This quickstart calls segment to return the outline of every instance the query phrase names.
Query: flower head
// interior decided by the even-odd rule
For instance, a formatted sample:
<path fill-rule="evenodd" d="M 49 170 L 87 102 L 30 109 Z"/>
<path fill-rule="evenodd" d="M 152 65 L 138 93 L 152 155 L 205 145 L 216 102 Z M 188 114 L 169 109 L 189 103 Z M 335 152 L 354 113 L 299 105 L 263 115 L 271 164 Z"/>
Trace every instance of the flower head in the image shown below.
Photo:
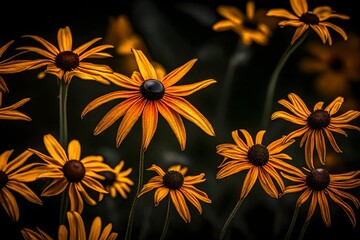
<path fill-rule="evenodd" d="M 107 192 L 109 192 L 110 196 L 114 199 L 116 197 L 118 192 L 125 200 L 127 197 L 127 193 L 131 192 L 130 191 L 130 186 L 134 186 L 134 182 L 127 176 L 132 172 L 132 168 L 122 171 L 122 170 L 124 166 L 124 161 L 120 161 L 115 167 L 112 171 L 107 171 L 98 173 L 106 178 L 102 181 L 102 182 Z M 104 194 L 100 194 L 100 200 L 103 198 Z"/>
<path fill-rule="evenodd" d="M 327 21 L 328 19 L 332 18 L 349 19 L 349 16 L 342 14 L 335 13 L 330 6 L 320 6 L 315 8 L 311 11 L 308 10 L 307 0 L 290 0 L 290 4 L 294 12 L 294 14 L 285 9 L 272 9 L 267 12 L 267 16 L 272 16 L 284 18 L 288 20 L 283 20 L 279 22 L 279 27 L 292 26 L 297 28 L 291 41 L 291 45 L 295 43 L 295 42 L 309 27 L 314 30 L 321 39 L 324 44 L 327 42 L 332 46 L 332 39 L 330 34 L 328 28 L 331 28 L 342 36 L 344 40 L 347 40 L 347 36 L 344 30 L 336 25 Z"/>
<path fill-rule="evenodd" d="M 107 224 L 102 231 L 102 224 L 101 217 L 97 216 L 92 222 L 88 238 L 85 230 L 85 226 L 81 214 L 75 211 L 68 211 L 67 214 L 69 230 L 65 224 L 60 225 L 58 231 L 58 240 L 78 239 L 99 240 L 114 240 L 118 238 L 118 233 L 112 231 L 112 223 Z M 41 230 L 42 229 L 37 228 L 38 232 L 28 228 L 22 228 L 21 232 L 25 240 L 53 240 L 48 234 Z"/>
<path fill-rule="evenodd" d="M 191 121 L 209 135 L 214 136 L 215 134 L 211 124 L 192 104 L 182 97 L 187 96 L 216 82 L 212 79 L 204 80 L 200 82 L 181 86 L 174 86 L 191 68 L 197 60 L 195 59 L 191 60 L 185 64 L 169 73 L 163 77 L 159 76 L 152 65 L 148 60 L 141 50 L 132 49 L 134 55 L 140 72 L 135 71 L 131 78 L 115 72 L 111 81 L 115 84 L 129 90 L 119 90 L 97 98 L 89 103 L 82 112 L 82 117 L 92 110 L 105 103 L 117 99 L 126 99 L 114 107 L 103 117 L 94 130 L 94 135 L 98 135 L 105 130 L 121 117 L 123 117 L 117 132 L 116 143 L 118 148 L 122 142 L 141 115 L 142 115 L 142 127 L 143 131 L 142 138 L 142 149 L 146 150 L 156 130 L 158 122 L 158 112 L 162 115 L 171 127 L 179 142 L 181 149 L 185 150 L 186 134 L 185 127 L 181 117 L 182 116 Z"/>
<path fill-rule="evenodd" d="M 57 195 L 64 191 L 68 191 L 70 200 L 70 210 L 79 212 L 80 214 L 83 210 L 83 200 L 90 205 L 96 205 L 96 201 L 86 192 L 87 188 L 99 193 L 108 193 L 103 187 L 99 180 L 104 180 L 103 176 L 99 175 L 99 172 L 104 171 L 111 171 L 111 168 L 107 164 L 103 162 L 103 157 L 97 155 L 87 156 L 81 159 L 81 147 L 79 141 L 75 139 L 68 144 L 67 154 L 60 144 L 51 134 L 48 134 L 43 137 L 45 146 L 50 155 L 50 156 L 44 154 L 34 149 L 29 148 L 30 151 L 38 156 L 47 164 L 37 168 L 38 174 L 37 178 L 49 178 L 53 180 L 45 187 L 40 196 L 45 196 L 47 197 Z"/>
<path fill-rule="evenodd" d="M 31 202 L 42 206 L 42 201 L 38 197 L 25 183 L 35 181 L 37 172 L 31 169 L 40 164 L 38 163 L 30 163 L 24 164 L 33 153 L 29 151 L 25 151 L 15 158 L 9 162 L 9 159 L 14 150 L 7 150 L 0 155 L 0 202 L 11 219 L 14 222 L 19 220 L 19 208 L 16 200 L 14 196 L 11 192 L 12 191 L 16 192 Z"/>
<path fill-rule="evenodd" d="M 301 148 L 305 142 L 305 157 L 306 165 L 310 168 L 314 168 L 313 157 L 315 147 L 321 163 L 325 165 L 326 147 L 324 132 L 327 137 L 331 145 L 336 152 L 340 153 L 342 152 L 337 143 L 332 133 L 332 132 L 341 134 L 347 136 L 346 132 L 342 129 L 352 129 L 360 131 L 359 127 L 347 124 L 352 120 L 360 116 L 360 111 L 350 110 L 338 116 L 334 116 L 339 110 L 344 100 L 342 97 L 338 97 L 330 103 L 327 107 L 323 108 L 324 102 L 320 101 L 315 104 L 312 113 L 307 107 L 301 98 L 293 93 L 288 94 L 290 102 L 283 99 L 278 101 L 278 103 L 289 109 L 294 115 L 292 115 L 284 111 L 277 111 L 272 114 L 271 118 L 272 120 L 282 118 L 287 121 L 304 126 L 288 134 L 284 140 L 285 142 L 291 139 L 303 136 L 300 143 Z"/>
<path fill-rule="evenodd" d="M 306 218 L 306 222 L 310 220 L 318 204 L 319 205 L 323 222 L 327 228 L 331 226 L 330 208 L 329 207 L 328 198 L 329 198 L 343 209 L 351 221 L 353 228 L 356 224 L 356 219 L 354 211 L 348 203 L 343 200 L 344 199 L 353 202 L 357 209 L 360 207 L 360 202 L 355 196 L 345 191 L 360 186 L 360 179 L 356 178 L 360 173 L 360 171 L 355 171 L 339 174 L 330 174 L 325 168 L 314 168 L 308 169 L 304 168 L 308 173 L 298 172 L 294 177 L 285 173 L 281 173 L 285 178 L 297 184 L 288 186 L 287 186 L 283 193 L 283 195 L 296 192 L 302 192 L 296 203 L 296 208 L 298 208 L 311 197 L 311 201 L 308 213 Z"/>
<path fill-rule="evenodd" d="M 280 189 L 281 192 L 286 188 L 280 175 L 277 170 L 285 171 L 290 173 L 299 171 L 297 168 L 283 161 L 283 159 L 288 160 L 293 159 L 282 151 L 291 145 L 295 141 L 289 141 L 283 144 L 283 137 L 274 141 L 267 146 L 262 145 L 263 137 L 266 131 L 262 130 L 256 134 L 255 143 L 249 132 L 244 129 L 237 130 L 231 132 L 235 144 L 226 143 L 218 145 L 216 148 L 218 154 L 224 157 L 223 162 L 218 166 L 219 170 L 216 176 L 216 179 L 221 179 L 242 171 L 248 170 L 241 190 L 240 199 L 244 199 L 249 193 L 256 181 L 258 179 L 265 192 L 272 197 L 277 198 L 279 197 L 279 192 L 273 180 L 275 180 Z M 241 139 L 239 135 L 239 131 L 244 135 L 246 142 Z"/>
<path fill-rule="evenodd" d="M 314 41 L 310 42 L 306 47 L 308 55 L 301 59 L 299 63 L 299 67 L 301 71 L 308 74 L 312 74 L 315 76 L 314 83 L 315 90 L 320 94 L 327 97 L 332 97 L 340 95 L 351 96 L 352 90 L 352 84 L 360 81 L 360 55 L 358 54 L 360 51 L 360 37 L 355 34 L 349 34 L 349 39 L 345 42 L 338 42 L 332 46 L 328 46 Z"/>
<path fill-rule="evenodd" d="M 200 183 L 205 181 L 204 173 L 194 176 L 185 176 L 187 171 L 187 167 L 182 167 L 179 165 L 175 165 L 168 168 L 167 172 L 164 171 L 158 166 L 154 164 L 146 170 L 150 170 L 155 171 L 158 175 L 150 179 L 147 184 L 145 184 L 140 192 L 139 191 L 138 197 L 154 189 L 156 189 L 154 197 L 154 202 L 156 207 L 166 196 L 170 196 L 171 200 L 180 216 L 186 223 L 190 223 L 191 219 L 190 212 L 187 205 L 186 200 L 190 201 L 197 209 L 201 215 L 202 213 L 202 208 L 199 201 L 200 200 L 206 203 L 211 203 L 211 199 L 209 199 L 206 193 L 194 187 L 194 184 Z"/>
<path fill-rule="evenodd" d="M 109 66 L 87 62 L 83 61 L 92 58 L 99 58 L 112 57 L 111 54 L 104 52 L 104 50 L 114 47 L 111 45 L 101 45 L 89 49 L 89 47 L 100 40 L 102 38 L 96 38 L 80 46 L 74 50 L 72 45 L 73 43 L 72 34 L 69 27 L 67 26 L 58 30 L 57 38 L 59 47 L 58 48 L 46 40 L 38 36 L 30 35 L 23 36 L 33 39 L 43 45 L 45 49 L 32 46 L 26 46 L 18 47 L 17 49 L 36 53 L 44 57 L 43 59 L 27 60 L 27 64 L 30 66 L 27 70 L 35 69 L 46 66 L 46 69 L 39 75 L 42 79 L 47 73 L 54 75 L 59 79 L 66 83 L 70 83 L 71 79 L 75 76 L 81 79 L 90 80 L 94 80 L 106 84 L 110 82 L 103 78 L 102 74 L 108 74 L 113 72 Z"/>
<path fill-rule="evenodd" d="M 232 30 L 240 36 L 242 42 L 246 45 L 250 45 L 254 42 L 260 45 L 267 45 L 272 32 L 270 28 L 261 18 L 260 11 L 255 11 L 255 2 L 252 0 L 248 0 L 246 6 L 246 15 L 240 10 L 236 7 L 232 6 L 222 5 L 217 8 L 217 12 L 226 19 L 216 22 L 213 26 L 213 30 L 218 32 Z"/>

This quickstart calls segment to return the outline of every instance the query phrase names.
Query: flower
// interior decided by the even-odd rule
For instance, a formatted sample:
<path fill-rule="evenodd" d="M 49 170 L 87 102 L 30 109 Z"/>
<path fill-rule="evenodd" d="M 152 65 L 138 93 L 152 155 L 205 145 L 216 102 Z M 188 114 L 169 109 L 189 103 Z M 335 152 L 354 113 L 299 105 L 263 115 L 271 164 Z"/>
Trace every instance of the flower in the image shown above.
<path fill-rule="evenodd" d="M 303 127 L 288 134 L 284 140 L 286 142 L 289 140 L 303 135 L 300 144 L 301 148 L 305 142 L 305 157 L 306 165 L 311 168 L 314 168 L 313 159 L 314 149 L 315 147 L 321 163 L 325 165 L 326 147 L 324 133 L 325 133 L 333 149 L 338 153 L 342 152 L 337 143 L 332 133 L 333 132 L 347 136 L 346 132 L 342 129 L 352 129 L 360 131 L 359 127 L 347 124 L 352 120 L 360 116 L 360 111 L 349 110 L 338 116 L 334 116 L 339 110 L 344 100 L 343 97 L 338 97 L 331 102 L 326 108 L 323 108 L 324 102 L 320 101 L 315 104 L 313 108 L 313 112 L 310 111 L 300 97 L 293 93 L 288 94 L 289 101 L 283 99 L 278 101 L 278 103 L 289 109 L 294 115 L 292 115 L 284 111 L 277 111 L 272 114 L 271 118 L 272 120 L 282 118 L 287 121 L 303 126 Z"/>
<path fill-rule="evenodd" d="M 260 11 L 255 11 L 255 1 L 249 0 L 246 5 L 246 15 L 240 10 L 236 7 L 233 6 L 221 5 L 217 8 L 217 12 L 226 19 L 217 22 L 212 26 L 213 30 L 218 32 L 231 30 L 240 36 L 242 42 L 246 45 L 250 45 L 254 42 L 260 45 L 267 45 L 272 32 L 270 28 L 261 18 L 262 15 Z"/>
<path fill-rule="evenodd" d="M 21 231 L 22 237 L 23 235 L 24 240 L 53 240 L 47 233 L 38 228 L 37 229 L 38 232 L 35 231 L 31 229 L 27 228 L 22 228 Z"/>
<path fill-rule="evenodd" d="M 180 216 L 186 223 L 190 223 L 191 219 L 190 212 L 186 203 L 186 199 L 192 203 L 196 207 L 200 214 L 202 214 L 202 208 L 199 201 L 200 200 L 207 203 L 213 202 L 208 197 L 206 193 L 194 187 L 194 184 L 200 183 L 205 181 L 204 173 L 194 176 L 185 176 L 188 169 L 187 167 L 183 167 L 180 165 L 174 165 L 168 168 L 168 172 L 164 172 L 158 165 L 152 164 L 152 166 L 146 170 L 151 170 L 156 172 L 158 176 L 153 177 L 145 184 L 140 192 L 139 191 L 138 197 L 154 189 L 156 189 L 154 197 L 154 203 L 156 207 L 167 195 L 170 195 L 171 200 Z"/>
<path fill-rule="evenodd" d="M 179 142 L 181 150 L 185 150 L 186 134 L 185 128 L 181 115 L 191 121 L 209 135 L 214 136 L 215 134 L 211 124 L 193 105 L 182 97 L 187 96 L 216 82 L 212 79 L 204 80 L 200 82 L 181 86 L 174 86 L 191 68 L 198 59 L 192 59 L 185 64 L 169 73 L 165 76 L 160 78 L 151 64 L 141 50 L 131 49 L 134 55 L 140 72 L 134 71 L 133 76 L 129 78 L 119 73 L 114 73 L 111 81 L 115 84 L 129 90 L 119 90 L 99 97 L 92 101 L 86 106 L 81 115 L 82 118 L 89 112 L 101 105 L 112 100 L 117 99 L 126 98 L 126 100 L 113 107 L 101 120 L 96 127 L 94 131 L 94 135 L 98 135 L 105 130 L 121 117 L 123 117 L 117 132 L 116 143 L 118 148 L 140 116 L 142 114 L 142 127 L 143 131 L 142 138 L 142 149 L 146 150 L 156 130 L 158 121 L 158 112 L 162 115 L 171 127 Z"/>
<path fill-rule="evenodd" d="M 130 49 L 134 48 L 143 51 L 147 55 L 150 62 L 154 67 L 158 77 L 166 75 L 166 71 L 163 66 L 149 57 L 149 52 L 144 40 L 142 39 L 140 35 L 135 32 L 131 23 L 127 15 L 125 14 L 121 14 L 116 17 L 111 17 L 109 23 L 106 35 L 104 41 L 114 46 L 116 54 L 120 55 L 119 64 L 117 64 L 121 70 L 121 72 L 125 72 L 125 75 L 131 74 L 137 68 L 137 64 Z"/>
<path fill-rule="evenodd" d="M 272 197 L 277 198 L 280 196 L 278 190 L 272 179 L 275 180 L 281 191 L 285 189 L 284 183 L 276 169 L 290 173 L 299 171 L 297 168 L 281 160 L 284 159 L 289 160 L 293 159 L 282 151 L 291 145 L 294 141 L 283 142 L 284 137 L 274 141 L 267 146 L 262 145 L 263 137 L 266 131 L 262 130 L 257 133 L 254 142 L 249 132 L 244 129 L 240 129 L 232 131 L 232 138 L 236 144 L 225 143 L 217 146 L 216 149 L 218 154 L 224 157 L 224 159 L 218 167 L 220 169 L 216 175 L 216 179 L 221 179 L 242 171 L 248 170 L 242 188 L 240 196 L 240 200 L 243 200 L 249 193 L 256 181 L 258 179 L 265 192 Z M 246 143 L 240 138 L 238 133 L 239 131 L 243 134 L 246 140 Z"/>
<path fill-rule="evenodd" d="M 86 239 L 86 233 L 84 223 L 81 216 L 78 212 L 74 211 L 68 211 L 67 216 L 69 224 L 69 232 L 65 225 L 60 225 L 58 233 L 58 240 L 77 239 Z M 94 218 L 94 219 L 91 225 L 90 232 L 87 239 L 90 240 L 97 240 L 101 239 L 108 240 L 113 240 L 117 239 L 118 233 L 112 231 L 112 223 L 107 224 L 101 232 L 102 225 L 101 218 L 98 216 Z"/>
<path fill-rule="evenodd" d="M 130 191 L 130 186 L 134 185 L 134 182 L 127 176 L 132 172 L 132 168 L 130 168 L 124 171 L 122 171 L 124 165 L 124 161 L 120 161 L 115 167 L 112 171 L 100 172 L 99 174 L 104 176 L 106 178 L 102 181 L 106 190 L 110 195 L 113 199 L 114 198 L 116 197 L 118 192 L 125 200 L 127 197 L 127 193 L 131 192 Z M 100 194 L 100 199 L 101 201 L 104 195 L 105 194 Z"/>
<path fill-rule="evenodd" d="M 102 75 L 108 73 L 112 73 L 113 71 L 109 66 L 87 62 L 83 61 L 86 59 L 112 57 L 110 53 L 102 52 L 106 49 L 113 48 L 113 45 L 102 45 L 88 49 L 92 45 L 102 39 L 100 38 L 96 38 L 80 46 L 74 50 L 72 48 L 72 34 L 70 28 L 67 26 L 58 30 L 57 38 L 59 47 L 58 48 L 46 40 L 38 36 L 28 35 L 22 36 L 31 38 L 43 45 L 46 49 L 38 48 L 40 47 L 26 46 L 18 47 L 17 49 L 36 53 L 42 55 L 45 59 L 27 60 L 27 64 L 30 65 L 29 70 L 35 69 L 46 66 L 46 69 L 39 76 L 39 78 L 43 78 L 46 73 L 54 75 L 59 79 L 64 81 L 65 83 L 69 83 L 74 76 L 87 80 L 95 80 L 98 82 L 105 84 L 109 84 L 108 80 L 104 79 Z"/>
<path fill-rule="evenodd" d="M 91 225 L 90 232 L 87 239 L 86 236 L 85 226 L 81 216 L 78 212 L 74 211 L 68 211 L 67 216 L 69 225 L 69 229 L 63 224 L 59 226 L 58 233 L 58 240 L 77 239 L 100 240 L 100 239 L 105 240 L 113 240 L 117 239 L 118 233 L 112 232 L 112 223 L 107 224 L 102 231 L 102 224 L 101 217 L 98 216 L 94 218 Z M 53 240 L 50 236 L 37 227 L 38 233 L 28 228 L 22 228 L 21 232 L 25 240 Z"/>
<path fill-rule="evenodd" d="M 285 9 L 271 9 L 267 12 L 266 16 L 270 16 L 281 17 L 289 20 L 283 20 L 278 23 L 280 27 L 292 26 L 297 28 L 291 41 L 292 46 L 295 42 L 309 27 L 312 28 L 321 39 L 324 44 L 327 42 L 332 46 L 332 39 L 330 34 L 328 28 L 331 28 L 342 36 L 344 40 L 347 40 L 347 36 L 345 31 L 341 28 L 334 24 L 327 21 L 328 19 L 333 18 L 338 18 L 348 20 L 349 16 L 342 14 L 335 13 L 330 6 L 320 6 L 315 8 L 311 11 L 308 10 L 308 5 L 306 0 L 290 0 L 290 4 L 295 14 L 292 13 Z"/>
<path fill-rule="evenodd" d="M 308 213 L 305 221 L 308 222 L 312 216 L 318 204 L 319 205 L 323 222 L 327 228 L 331 226 L 330 208 L 328 202 L 328 197 L 341 207 L 345 211 L 351 222 L 354 228 L 356 224 L 356 219 L 355 214 L 350 205 L 342 199 L 351 200 L 358 209 L 360 207 L 360 203 L 358 199 L 351 194 L 344 191 L 360 186 L 360 179 L 355 179 L 360 173 L 360 171 L 355 171 L 339 174 L 330 174 L 325 168 L 314 168 L 308 169 L 304 168 L 308 173 L 299 172 L 292 176 L 285 173 L 281 173 L 283 177 L 293 182 L 297 183 L 297 185 L 293 185 L 287 186 L 283 193 L 283 195 L 296 192 L 302 192 L 296 203 L 296 208 L 300 208 L 310 197 L 311 201 Z"/>
<path fill-rule="evenodd" d="M 46 134 L 43 138 L 45 146 L 50 155 L 50 157 L 34 149 L 30 148 L 28 150 L 35 154 L 48 164 L 37 168 L 38 174 L 37 178 L 49 178 L 53 180 L 44 188 L 40 196 L 45 196 L 47 197 L 57 195 L 66 190 L 68 191 L 70 199 L 70 210 L 82 213 L 83 209 L 83 199 L 90 205 L 96 205 L 96 201 L 91 198 L 86 191 L 86 187 L 91 189 L 99 193 L 108 193 L 97 179 L 103 180 L 105 178 L 97 173 L 97 172 L 112 170 L 107 164 L 103 162 L 103 157 L 97 155 L 87 156 L 81 159 L 81 147 L 79 141 L 75 139 L 68 144 L 68 150 L 67 154 L 56 139 L 50 134 Z"/>
<path fill-rule="evenodd" d="M 29 201 L 38 205 L 42 205 L 42 201 L 38 197 L 25 183 L 35 181 L 36 177 L 36 172 L 31 169 L 40 163 L 29 163 L 25 165 L 24 164 L 32 154 L 30 151 L 25 151 L 9 162 L 8 161 L 10 157 L 14 150 L 7 150 L 0 155 L 0 202 L 11 219 L 14 222 L 19 220 L 19 208 L 16 200 L 14 196 L 10 191 L 13 191 L 21 195 Z"/>
<path fill-rule="evenodd" d="M 25 98 L 21 100 L 16 103 L 6 107 L 1 108 L 2 101 L 2 97 L 0 93 L 0 119 L 7 120 L 20 120 L 31 121 L 31 118 L 25 114 L 18 111 L 16 109 L 20 107 L 30 100 L 30 98 Z"/>
<path fill-rule="evenodd" d="M 306 50 L 309 55 L 301 59 L 299 63 L 299 67 L 302 72 L 309 74 L 314 74 L 315 77 L 314 82 L 314 86 L 316 91 L 326 97 L 332 97 L 340 95 L 350 96 L 352 91 L 352 83 L 358 82 L 360 78 L 360 57 L 358 53 L 360 52 L 360 37 L 355 34 L 349 34 L 349 39 L 345 42 L 340 42 L 331 46 L 324 45 L 317 42 L 311 42 L 306 46 Z"/>

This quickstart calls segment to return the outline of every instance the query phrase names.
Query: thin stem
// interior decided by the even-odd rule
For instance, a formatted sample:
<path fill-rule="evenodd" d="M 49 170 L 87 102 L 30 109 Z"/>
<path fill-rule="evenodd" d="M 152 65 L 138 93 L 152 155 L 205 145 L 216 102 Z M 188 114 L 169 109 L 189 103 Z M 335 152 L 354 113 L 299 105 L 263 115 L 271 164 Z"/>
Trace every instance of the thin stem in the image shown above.
<path fill-rule="evenodd" d="M 60 138 L 60 143 L 63 148 L 66 149 L 68 138 L 67 117 L 67 96 L 69 84 L 64 82 L 60 78 L 59 83 L 59 120 L 60 128 L 59 132 Z M 66 215 L 68 207 L 69 198 L 68 193 L 67 191 L 63 191 L 61 199 L 61 202 L 59 216 L 59 222 L 60 224 L 64 224 L 66 219 Z"/>
<path fill-rule="evenodd" d="M 221 234 L 219 239 L 222 240 L 224 237 L 228 227 L 230 223 L 234 217 L 236 213 L 241 205 L 244 199 L 245 198 L 241 199 L 240 199 L 235 206 L 225 223 L 222 229 Z"/>
<path fill-rule="evenodd" d="M 171 216 L 171 200 L 170 196 L 168 196 L 168 200 L 167 211 L 166 217 L 163 229 L 162 234 L 160 238 L 160 240 L 164 240 L 167 233 L 170 222 Z"/>
<path fill-rule="evenodd" d="M 285 240 L 291 239 L 290 238 L 290 237 L 294 227 L 298 214 L 299 210 L 299 207 L 296 207 L 293 214 L 292 220 L 286 235 Z"/>
<path fill-rule="evenodd" d="M 240 40 L 239 42 L 236 49 L 234 53 L 231 57 L 228 64 L 224 79 L 223 84 L 220 95 L 219 96 L 220 98 L 218 102 L 217 113 L 218 122 L 219 126 L 223 126 L 225 122 L 228 107 L 228 103 L 231 95 L 231 88 L 235 73 L 239 64 L 242 63 L 246 62 L 247 58 L 250 53 L 247 51 L 249 47 L 248 45 L 244 45 Z"/>
<path fill-rule="evenodd" d="M 265 106 L 261 125 L 262 129 L 266 129 L 270 118 L 270 114 L 271 112 L 274 95 L 276 87 L 279 77 L 280 73 L 291 54 L 296 50 L 305 39 L 307 37 L 308 31 L 303 34 L 301 38 L 296 41 L 294 45 L 289 45 L 288 47 L 282 56 L 276 67 L 273 72 L 270 80 L 268 85 L 264 106 Z"/>
<path fill-rule="evenodd" d="M 133 224 L 135 213 L 135 209 L 138 197 L 138 195 L 142 187 L 143 183 L 143 179 L 144 163 L 144 156 L 145 150 L 142 148 L 141 147 L 140 154 L 139 167 L 138 182 L 137 191 L 134 197 L 130 211 L 126 233 L 125 240 L 130 240 Z"/>
<path fill-rule="evenodd" d="M 305 222 L 300 233 L 298 240 L 302 240 L 305 234 L 307 228 L 309 224 L 310 220 L 309 220 L 305 221 Z"/>

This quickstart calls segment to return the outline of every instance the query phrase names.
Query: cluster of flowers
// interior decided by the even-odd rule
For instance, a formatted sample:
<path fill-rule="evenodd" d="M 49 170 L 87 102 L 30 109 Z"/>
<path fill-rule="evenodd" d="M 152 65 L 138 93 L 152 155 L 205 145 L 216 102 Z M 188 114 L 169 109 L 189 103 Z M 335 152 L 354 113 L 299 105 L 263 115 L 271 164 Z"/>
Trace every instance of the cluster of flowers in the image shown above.
<path fill-rule="evenodd" d="M 49 133 L 42 137 L 47 153 L 31 148 L 10 160 L 13 149 L 0 154 L 0 202 L 12 221 L 17 222 L 20 216 L 18 204 L 12 192 L 16 192 L 32 203 L 42 205 L 42 200 L 25 184 L 42 178 L 51 179 L 41 192 L 41 197 L 51 197 L 63 194 L 59 218 L 58 239 L 86 239 L 87 233 L 81 216 L 85 204 L 96 205 L 108 194 L 114 198 L 119 194 L 125 199 L 135 182 L 129 178 L 132 168 L 124 170 L 125 161 L 121 161 L 112 169 L 100 155 L 82 155 L 80 142 L 76 139 L 68 141 L 67 117 L 67 92 L 73 78 L 96 81 L 103 84 L 114 84 L 120 89 L 92 100 L 81 113 L 81 118 L 100 106 L 113 100 L 122 100 L 103 117 L 94 129 L 94 135 L 100 134 L 121 118 L 116 137 L 116 147 L 119 147 L 141 116 L 142 124 L 142 139 L 140 149 L 139 172 L 136 192 L 131 209 L 125 238 L 130 240 L 137 198 L 153 190 L 155 206 L 168 196 L 169 206 L 174 206 L 182 219 L 188 224 L 192 220 L 187 201 L 194 205 L 201 215 L 202 209 L 200 202 L 213 203 L 208 195 L 193 185 L 206 181 L 205 174 L 186 175 L 188 167 L 176 164 L 166 170 L 155 164 L 146 169 L 157 173 L 143 185 L 144 155 L 157 129 L 159 113 L 171 127 L 182 151 L 186 146 L 186 131 L 183 118 L 193 123 L 210 136 L 215 136 L 215 131 L 206 117 L 184 98 L 215 83 L 214 78 L 186 85 L 176 85 L 190 70 L 198 59 L 192 59 L 181 66 L 167 73 L 161 65 L 150 61 L 143 51 L 128 43 L 120 44 L 124 52 L 131 51 L 138 67 L 129 77 L 112 69 L 106 65 L 88 62 L 87 59 L 112 57 L 104 51 L 115 46 L 108 44 L 91 47 L 102 38 L 96 38 L 73 50 L 71 29 L 67 26 L 58 30 L 58 47 L 39 36 L 25 35 L 43 46 L 21 46 L 16 48 L 21 52 L 0 62 L 0 74 L 9 74 L 45 68 L 37 75 L 42 79 L 48 74 L 57 76 L 59 89 L 60 127 L 59 140 Z M 360 186 L 359 170 L 333 175 L 326 169 L 327 139 L 335 152 L 342 152 L 335 139 L 334 133 L 348 136 L 344 129 L 360 130 L 349 122 L 360 116 L 360 111 L 353 110 L 337 115 L 344 101 L 342 96 L 337 97 L 325 107 L 322 101 L 316 103 L 311 112 L 306 104 L 296 93 L 288 93 L 289 100 L 283 99 L 277 102 L 290 111 L 274 111 L 269 120 L 281 119 L 302 126 L 265 145 L 262 140 L 267 130 L 259 130 L 254 138 L 247 130 L 242 128 L 231 132 L 234 143 L 218 144 L 215 152 L 223 158 L 215 179 L 222 179 L 240 172 L 247 171 L 242 187 L 239 201 L 225 223 L 220 235 L 220 240 L 224 237 L 234 215 L 255 184 L 257 179 L 266 193 L 275 199 L 291 193 L 302 192 L 296 203 L 293 221 L 287 234 L 289 239 L 299 209 L 309 198 L 311 202 L 301 235 L 305 233 L 306 228 L 318 205 L 324 223 L 327 227 L 331 226 L 329 199 L 341 207 L 347 215 L 354 228 L 356 224 L 356 215 L 352 207 L 345 200 L 352 202 L 357 209 L 360 205 L 359 200 L 346 190 Z M 333 29 L 347 41 L 347 35 L 343 29 L 327 21 L 331 18 L 349 19 L 346 15 L 336 13 L 328 6 L 318 7 L 309 12 L 306 0 L 289 0 L 294 13 L 284 9 L 270 9 L 266 16 L 285 18 L 277 23 L 281 27 L 290 26 L 297 27 L 289 48 L 294 50 L 306 36 L 305 32 L 313 30 L 324 44 L 333 44 L 328 28 Z M 222 6 L 217 10 L 225 19 L 214 24 L 213 29 L 217 31 L 234 30 L 240 37 L 242 42 L 249 45 L 254 42 L 264 46 L 273 32 L 265 23 L 255 21 L 255 2 L 248 1 L 246 14 L 232 6 Z M 10 106 L 2 107 L 2 95 L 10 92 L 4 80 L 0 76 L 0 119 L 31 121 L 30 117 L 17 110 L 31 99 L 26 98 Z M 118 239 L 118 233 L 112 232 L 111 222 L 102 230 L 101 217 L 96 217 L 91 226 L 88 239 Z M 285 161 L 293 159 L 284 151 L 300 137 L 300 147 L 304 146 L 305 160 L 302 170 Z M 25 239 L 53 239 L 42 229 L 30 229 L 25 227 L 20 230 Z M 11 40 L 0 49 L 0 57 L 15 42 Z M 30 52 L 43 57 L 34 59 L 19 59 Z M 166 236 L 169 218 L 166 218 L 161 239 Z M 315 155 L 323 167 L 315 167 Z M 27 161 L 33 155 L 38 156 L 37 161 Z M 284 179 L 291 181 L 294 185 L 285 186 Z M 89 191 L 97 193 L 96 199 Z"/>

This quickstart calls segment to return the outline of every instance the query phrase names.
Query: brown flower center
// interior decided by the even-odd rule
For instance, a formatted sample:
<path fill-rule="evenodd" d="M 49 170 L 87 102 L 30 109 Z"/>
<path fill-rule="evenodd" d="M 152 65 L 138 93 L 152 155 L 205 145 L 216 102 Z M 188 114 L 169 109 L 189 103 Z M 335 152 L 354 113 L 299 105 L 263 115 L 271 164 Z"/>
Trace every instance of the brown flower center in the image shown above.
<path fill-rule="evenodd" d="M 258 27 L 257 23 L 253 21 L 246 20 L 243 22 L 243 26 L 248 29 L 256 30 Z"/>
<path fill-rule="evenodd" d="M 318 25 L 320 21 L 317 15 L 310 11 L 307 12 L 302 14 L 301 18 L 300 16 L 300 21 L 308 25 Z"/>
<path fill-rule="evenodd" d="M 329 62 L 329 66 L 332 70 L 336 71 L 340 71 L 343 70 L 344 66 L 344 62 L 338 57 L 333 57 Z"/>
<path fill-rule="evenodd" d="M 306 178 L 306 184 L 313 190 L 322 190 L 326 188 L 329 185 L 330 181 L 330 176 L 327 170 L 326 170 L 322 168 L 318 168 L 313 170 L 309 173 L 308 174 Z"/>
<path fill-rule="evenodd" d="M 99 174 L 105 177 L 105 178 L 102 182 L 103 186 L 111 186 L 116 180 L 116 174 L 114 172 L 108 171 L 104 171 L 106 172 L 102 172 Z"/>
<path fill-rule="evenodd" d="M 140 87 L 140 91 L 143 97 L 148 100 L 159 100 L 164 96 L 165 90 L 164 86 L 163 85 L 159 80 L 153 79 L 147 79 L 149 80 L 145 80 Z"/>
<path fill-rule="evenodd" d="M 307 120 L 308 121 L 308 125 L 310 128 L 319 130 L 324 128 L 328 126 L 330 123 L 331 118 L 329 113 L 327 111 L 323 110 L 319 109 L 321 110 L 316 110 L 310 114 Z"/>
<path fill-rule="evenodd" d="M 176 190 L 181 188 L 184 182 L 184 177 L 181 173 L 177 171 L 172 170 L 167 172 L 166 173 L 163 177 L 163 183 L 165 186 L 166 187 L 173 190 Z"/>
<path fill-rule="evenodd" d="M 8 178 L 6 173 L 4 171 L 0 170 L 0 189 L 4 187 L 4 185 L 5 187 L 8 181 Z"/>
<path fill-rule="evenodd" d="M 249 150 L 247 154 L 250 163 L 251 162 L 253 165 L 258 166 L 265 166 L 269 159 L 269 153 L 268 149 L 264 146 L 260 144 L 254 144 Z"/>
<path fill-rule="evenodd" d="M 67 179 L 71 182 L 78 182 L 82 180 L 85 175 L 86 171 L 84 164 L 77 160 L 70 160 L 66 162 L 63 168 L 63 172 Z"/>
<path fill-rule="evenodd" d="M 57 67 L 65 71 L 69 71 L 74 69 L 78 67 L 79 65 L 80 59 L 79 61 L 79 56 L 71 51 L 65 51 L 61 52 L 56 56 L 55 61 Z"/>

